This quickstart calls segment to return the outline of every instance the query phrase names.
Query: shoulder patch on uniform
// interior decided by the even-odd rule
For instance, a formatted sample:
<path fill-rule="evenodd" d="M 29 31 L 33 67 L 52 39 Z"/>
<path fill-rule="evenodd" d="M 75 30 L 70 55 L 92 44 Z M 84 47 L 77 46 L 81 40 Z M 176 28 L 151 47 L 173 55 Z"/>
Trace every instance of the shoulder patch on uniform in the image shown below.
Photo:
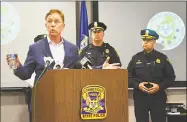
<path fill-rule="evenodd" d="M 116 53 L 117 57 L 119 57 L 119 55 L 115 49 L 114 50 Z"/>
<path fill-rule="evenodd" d="M 171 64 L 170 60 L 168 59 L 170 58 L 166 58 L 166 61 L 170 63 Z"/>

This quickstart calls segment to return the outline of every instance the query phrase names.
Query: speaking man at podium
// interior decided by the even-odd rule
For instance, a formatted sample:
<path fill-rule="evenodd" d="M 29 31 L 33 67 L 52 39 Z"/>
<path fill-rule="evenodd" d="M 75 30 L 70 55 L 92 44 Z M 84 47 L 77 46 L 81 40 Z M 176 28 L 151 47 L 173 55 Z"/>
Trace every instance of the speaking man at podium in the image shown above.
<path fill-rule="evenodd" d="M 79 56 L 78 53 L 78 47 L 75 45 L 69 42 L 62 37 L 62 32 L 65 26 L 64 20 L 64 16 L 63 12 L 57 9 L 52 9 L 46 14 L 45 19 L 45 25 L 47 29 L 48 33 L 47 37 L 42 39 L 34 44 L 30 45 L 26 60 L 23 66 L 19 60 L 18 56 L 17 55 L 15 61 L 16 61 L 15 65 L 18 68 L 14 69 L 14 74 L 18 77 L 23 80 L 26 80 L 30 78 L 34 71 L 36 74 L 35 79 L 35 83 L 41 75 L 44 70 L 46 67 L 46 63 L 48 63 L 47 68 L 48 69 L 52 69 L 55 64 L 55 62 L 60 62 L 61 64 L 65 68 L 71 68 L 73 65 L 77 60 Z M 10 55 L 7 55 L 7 61 L 9 65 L 10 63 Z M 43 60 L 46 58 L 48 60 Z M 31 120 L 31 115 L 30 117 L 30 122 Z"/>
<path fill-rule="evenodd" d="M 107 26 L 102 22 L 92 22 L 88 27 L 91 32 L 91 44 L 88 44 L 80 53 L 80 58 L 84 60 L 83 63 L 86 59 L 89 63 L 90 62 L 88 69 L 92 68 L 95 69 L 116 69 L 120 68 L 121 64 L 121 62 L 119 56 L 116 51 L 112 46 L 107 43 L 104 43 L 104 39 L 103 41 L 104 36 L 104 32 L 107 28 Z"/>
<path fill-rule="evenodd" d="M 149 122 L 149 111 L 151 116 L 152 122 L 166 122 L 166 102 L 167 98 L 166 94 L 164 90 L 169 87 L 174 83 L 175 78 L 175 74 L 172 65 L 166 55 L 162 54 L 162 53 L 155 50 L 154 47 L 156 41 L 159 37 L 159 35 L 153 30 L 147 29 L 143 29 L 145 30 L 141 30 L 142 43 L 143 51 L 140 52 L 133 56 L 128 66 L 129 84 L 133 86 L 134 90 L 133 96 L 134 100 L 136 122 Z"/>

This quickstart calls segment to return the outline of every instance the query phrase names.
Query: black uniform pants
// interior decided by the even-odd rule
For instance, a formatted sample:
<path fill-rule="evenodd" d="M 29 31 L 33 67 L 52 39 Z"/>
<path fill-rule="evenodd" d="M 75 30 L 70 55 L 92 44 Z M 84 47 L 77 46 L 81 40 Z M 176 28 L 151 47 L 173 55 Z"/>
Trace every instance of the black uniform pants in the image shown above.
<path fill-rule="evenodd" d="M 29 118 L 29 122 L 32 122 L 32 108 L 31 103 L 32 105 L 31 101 L 32 93 L 32 88 L 30 87 L 28 87 L 26 88 L 24 94 L 25 92 L 25 99 L 27 104 L 28 104 Z"/>
<path fill-rule="evenodd" d="M 32 105 L 31 98 L 28 104 L 28 108 L 29 116 L 29 122 L 32 122 Z"/>
<path fill-rule="evenodd" d="M 151 95 L 144 93 L 143 92 L 138 90 L 139 91 L 134 91 L 133 97 L 134 99 L 134 108 L 135 112 L 136 122 L 149 122 L 149 111 L 150 113 L 150 114 L 152 122 L 166 122 L 166 97 L 167 99 L 166 94 L 164 91 L 157 93 L 153 95 Z"/>

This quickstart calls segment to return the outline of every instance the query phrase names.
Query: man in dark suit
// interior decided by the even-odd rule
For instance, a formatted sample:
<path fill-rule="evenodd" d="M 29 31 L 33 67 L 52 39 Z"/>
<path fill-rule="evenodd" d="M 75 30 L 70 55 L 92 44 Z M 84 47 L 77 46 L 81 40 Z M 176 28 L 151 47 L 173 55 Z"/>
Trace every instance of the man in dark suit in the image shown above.
<path fill-rule="evenodd" d="M 26 60 L 23 66 L 22 64 L 21 64 L 17 55 L 16 60 L 16 65 L 17 69 L 14 70 L 14 74 L 20 78 L 20 79 L 25 80 L 29 79 L 33 73 L 34 72 L 36 73 L 35 80 L 35 84 L 45 67 L 44 57 L 49 57 L 53 58 L 55 62 L 59 62 L 63 64 L 64 68 L 71 68 L 73 65 L 77 60 L 79 56 L 78 54 L 78 50 L 77 46 L 69 42 L 62 37 L 61 34 L 63 30 L 65 25 L 64 22 L 64 15 L 61 11 L 56 9 L 52 9 L 46 14 L 45 18 L 46 22 L 45 25 L 48 31 L 48 35 L 44 38 L 31 45 L 30 45 Z M 52 69 L 55 64 L 54 61 L 48 68 L 48 69 Z M 8 65 L 10 62 L 10 57 L 11 56 L 7 55 L 7 59 Z M 30 106 L 30 110 L 31 112 L 31 108 Z M 30 116 L 30 120 L 31 122 L 31 118 Z"/>
<path fill-rule="evenodd" d="M 54 59 L 56 61 L 61 62 L 63 63 L 65 68 L 71 68 L 73 64 L 77 61 L 78 57 L 78 47 L 73 44 L 62 38 L 61 33 L 63 31 L 64 27 L 64 15 L 61 11 L 54 9 L 52 9 L 46 16 L 46 22 L 45 24 L 48 31 L 48 36 L 35 43 L 31 45 L 30 45 L 26 60 L 23 66 L 22 64 L 21 64 L 18 57 L 16 58 L 16 62 L 17 68 L 14 72 L 16 76 L 23 80 L 26 80 L 30 78 L 33 72 L 37 73 L 36 74 L 35 80 L 37 79 L 43 70 L 45 66 L 44 57 L 50 57 Z M 54 64 L 48 67 L 50 68 L 48 69 L 53 69 Z M 7 61 L 9 64 L 9 56 L 7 56 Z"/>

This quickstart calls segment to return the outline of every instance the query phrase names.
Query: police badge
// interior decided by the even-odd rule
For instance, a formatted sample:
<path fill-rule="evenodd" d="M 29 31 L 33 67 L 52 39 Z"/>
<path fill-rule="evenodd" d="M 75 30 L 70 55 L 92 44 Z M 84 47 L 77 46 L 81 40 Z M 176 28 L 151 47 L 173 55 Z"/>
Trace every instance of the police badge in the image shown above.
<path fill-rule="evenodd" d="M 97 85 L 89 85 L 85 86 L 82 90 L 81 101 L 81 117 L 83 120 L 94 119 L 102 119 L 106 118 L 107 113 L 106 104 L 106 92 L 104 87 Z"/>
<path fill-rule="evenodd" d="M 107 49 L 104 51 L 108 54 L 109 53 L 109 49 Z"/>

